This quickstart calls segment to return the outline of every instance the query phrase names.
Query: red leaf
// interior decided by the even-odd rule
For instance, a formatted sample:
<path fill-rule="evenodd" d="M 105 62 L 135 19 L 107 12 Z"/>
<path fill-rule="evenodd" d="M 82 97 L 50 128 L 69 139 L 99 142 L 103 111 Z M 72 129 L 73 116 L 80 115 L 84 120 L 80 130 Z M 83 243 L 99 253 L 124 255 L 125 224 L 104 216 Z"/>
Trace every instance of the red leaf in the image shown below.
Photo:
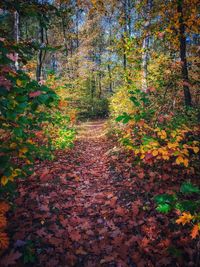
<path fill-rule="evenodd" d="M 40 205 L 39 207 L 41 211 L 43 211 L 48 212 L 49 210 L 49 209 L 48 205 Z"/>
<path fill-rule="evenodd" d="M 121 208 L 123 207 L 118 206 L 116 210 L 115 209 L 116 214 L 120 216 L 124 216 L 126 212 L 125 209 Z"/>
<path fill-rule="evenodd" d="M 0 263 L 3 265 L 1 266 L 5 266 L 5 267 L 16 264 L 16 261 L 20 258 L 22 254 L 20 252 L 12 250 L 9 254 L 4 256 Z"/>
<path fill-rule="evenodd" d="M 141 172 L 136 175 L 141 179 L 143 179 L 145 175 L 143 169 Z"/>
<path fill-rule="evenodd" d="M 46 168 L 45 168 L 40 176 L 40 180 L 43 182 L 45 182 L 49 181 L 52 177 L 52 175 L 50 174 L 48 169 Z"/>
<path fill-rule="evenodd" d="M 77 241 L 77 242 L 81 239 L 81 235 L 80 235 L 79 231 L 75 230 L 73 232 L 72 230 L 69 234 L 72 241 Z"/>
<path fill-rule="evenodd" d="M 29 97 L 34 98 L 40 95 L 42 92 L 38 90 L 38 91 L 33 92 L 29 93 Z"/>

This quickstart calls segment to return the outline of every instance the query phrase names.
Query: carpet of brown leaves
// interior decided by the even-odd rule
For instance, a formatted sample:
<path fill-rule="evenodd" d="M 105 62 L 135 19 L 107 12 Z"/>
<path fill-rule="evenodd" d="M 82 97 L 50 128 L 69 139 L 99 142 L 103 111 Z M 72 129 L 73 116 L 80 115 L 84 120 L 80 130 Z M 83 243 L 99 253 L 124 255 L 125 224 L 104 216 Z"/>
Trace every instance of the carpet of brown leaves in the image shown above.
<path fill-rule="evenodd" d="M 21 180 L 18 187 L 19 195 L 16 199 L 14 212 L 10 216 L 9 232 L 12 241 L 10 251 L 5 254 L 0 266 L 68 267 L 72 266 L 79 267 L 143 267 L 180 266 L 194 266 L 195 250 L 188 235 L 180 231 L 180 226 L 170 227 L 170 217 L 157 213 L 152 198 L 155 193 L 164 193 L 164 186 L 170 191 L 179 187 L 172 179 L 172 171 L 167 166 L 162 175 L 155 170 L 146 170 L 133 166 L 130 158 L 126 155 L 115 150 L 112 142 L 105 137 L 104 130 L 104 120 L 82 124 L 79 128 L 79 135 L 73 149 L 66 153 L 58 152 L 57 159 L 52 162 L 36 163 L 34 173 L 26 180 Z M 182 249 L 180 253 L 174 247 Z M 34 262 L 30 263 L 33 255 Z"/>

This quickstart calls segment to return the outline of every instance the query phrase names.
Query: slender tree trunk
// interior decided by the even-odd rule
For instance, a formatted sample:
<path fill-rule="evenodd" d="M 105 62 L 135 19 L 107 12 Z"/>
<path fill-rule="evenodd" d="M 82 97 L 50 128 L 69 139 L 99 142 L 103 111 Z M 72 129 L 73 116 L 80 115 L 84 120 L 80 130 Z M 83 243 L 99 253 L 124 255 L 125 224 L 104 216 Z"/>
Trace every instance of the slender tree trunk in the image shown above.
<path fill-rule="evenodd" d="M 107 68 L 108 68 L 109 82 L 109 92 L 111 93 L 113 92 L 112 79 L 112 75 L 110 63 L 108 63 Z M 111 48 L 112 44 L 112 23 L 111 25 L 112 21 L 112 17 L 110 15 L 109 20 L 109 45 Z M 108 61 L 111 62 L 111 54 L 112 56 L 110 49 L 109 50 Z"/>
<path fill-rule="evenodd" d="M 66 31 L 65 27 L 64 18 L 62 18 L 62 28 L 63 32 L 64 42 L 65 49 L 66 57 L 68 56 L 68 52 L 67 41 Z"/>
<path fill-rule="evenodd" d="M 92 101 L 94 98 L 95 90 L 96 86 L 95 79 L 92 73 L 91 78 L 90 82 L 91 81 L 90 85 L 91 95 Z"/>
<path fill-rule="evenodd" d="M 129 24 L 127 9 L 127 0 L 124 0 L 123 5 L 123 11 L 124 21 L 123 38 L 122 36 L 123 40 L 123 66 L 125 71 L 127 67 L 127 58 L 126 53 L 125 42 L 126 44 L 125 38 L 129 37 L 128 36 L 128 22 Z"/>
<path fill-rule="evenodd" d="M 145 93 L 147 91 L 148 83 L 147 85 L 148 71 L 148 56 L 149 38 L 150 38 L 148 29 L 150 25 L 150 13 L 152 6 L 152 0 L 148 0 L 147 2 L 147 6 L 144 9 L 144 13 L 143 15 L 146 19 L 146 21 L 144 25 L 144 36 L 142 44 L 142 81 L 142 89 Z"/>
<path fill-rule="evenodd" d="M 131 0 L 128 0 L 128 4 L 127 2 L 128 8 L 128 24 L 129 38 L 131 35 L 131 31 L 132 33 L 131 28 L 131 12 L 132 4 Z"/>
<path fill-rule="evenodd" d="M 37 64 L 36 77 L 37 81 L 40 81 L 41 80 L 42 64 L 42 57 L 43 53 L 42 49 L 44 42 L 44 35 L 43 28 L 40 24 L 40 47 L 38 55 Z"/>
<path fill-rule="evenodd" d="M 123 67 L 125 71 L 127 67 L 127 59 L 126 55 L 125 42 L 125 41 L 123 36 Z"/>
<path fill-rule="evenodd" d="M 101 99 L 102 95 L 102 89 L 101 78 L 102 76 L 100 71 L 99 73 L 99 99 Z"/>
<path fill-rule="evenodd" d="M 179 38 L 180 50 L 181 68 L 182 75 L 183 87 L 185 103 L 186 106 L 192 106 L 192 102 L 191 95 L 189 87 L 189 83 L 188 70 L 187 64 L 186 47 L 186 46 L 185 27 L 183 13 L 183 8 L 184 0 L 178 0 L 177 10 L 179 14 Z"/>
<path fill-rule="evenodd" d="M 80 47 L 79 46 L 79 20 L 78 22 L 79 19 L 79 14 L 78 13 L 79 11 L 77 6 L 76 19 L 76 48 Z"/>
<path fill-rule="evenodd" d="M 112 93 L 113 92 L 112 83 L 112 77 L 110 65 L 109 63 L 108 66 L 106 67 L 108 67 L 109 81 L 109 92 Z"/>
<path fill-rule="evenodd" d="M 38 56 L 37 62 L 36 77 L 37 81 L 40 81 L 41 80 L 42 72 L 42 67 L 46 54 L 46 50 L 43 50 L 43 47 L 44 49 L 46 45 L 45 42 L 45 38 L 46 36 L 46 41 L 48 44 L 47 33 L 47 31 L 45 35 L 45 29 L 43 25 L 42 24 L 41 19 L 40 21 L 40 46 Z"/>
<path fill-rule="evenodd" d="M 148 67 L 148 50 L 147 52 L 149 41 L 149 37 L 150 36 L 146 35 L 143 40 L 142 47 L 142 52 L 143 50 L 142 55 L 142 89 L 145 93 L 147 90 L 147 81 L 148 69 L 147 65 Z"/>
<path fill-rule="evenodd" d="M 19 29 L 19 14 L 16 10 L 14 13 L 14 38 L 16 43 L 20 42 L 19 41 L 19 34 L 20 36 Z M 16 70 L 19 70 L 18 53 L 15 53 L 15 66 Z"/>

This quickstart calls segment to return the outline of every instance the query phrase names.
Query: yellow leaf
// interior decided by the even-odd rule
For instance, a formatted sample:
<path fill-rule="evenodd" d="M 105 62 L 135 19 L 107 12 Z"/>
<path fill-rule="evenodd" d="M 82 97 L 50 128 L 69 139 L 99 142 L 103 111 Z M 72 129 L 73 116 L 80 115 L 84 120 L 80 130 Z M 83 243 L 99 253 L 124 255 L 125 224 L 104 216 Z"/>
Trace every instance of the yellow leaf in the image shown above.
<path fill-rule="evenodd" d="M 134 152 L 136 155 L 140 153 L 140 150 L 138 149 L 137 148 Z"/>
<path fill-rule="evenodd" d="M 24 154 L 25 153 L 28 151 L 27 147 L 24 147 L 20 149 L 19 152 Z"/>
<path fill-rule="evenodd" d="M 12 175 L 8 177 L 9 180 L 13 182 L 14 180 L 14 175 L 13 177 Z"/>
<path fill-rule="evenodd" d="M 182 140 L 183 138 L 181 136 L 177 136 L 176 141 L 178 141 L 178 142 Z"/>
<path fill-rule="evenodd" d="M 188 159 L 185 158 L 183 161 L 183 163 L 185 167 L 188 167 L 189 161 L 188 163 Z"/>
<path fill-rule="evenodd" d="M 165 131 L 163 130 L 162 129 L 160 138 L 162 139 L 166 139 L 167 137 L 167 135 Z"/>
<path fill-rule="evenodd" d="M 199 152 L 199 148 L 197 147 L 193 147 L 193 151 L 197 154 Z"/>
<path fill-rule="evenodd" d="M 164 155 L 161 157 L 165 160 L 169 160 L 169 156 Z"/>
<path fill-rule="evenodd" d="M 189 156 L 189 152 L 188 149 L 183 149 L 182 152 L 183 153 L 188 156 Z"/>
<path fill-rule="evenodd" d="M 197 224 L 193 226 L 192 230 L 190 236 L 191 234 L 192 239 L 195 239 L 199 233 L 199 231 L 200 229 L 198 224 Z"/>
<path fill-rule="evenodd" d="M 170 148 L 176 148 L 178 145 L 178 143 L 169 143 L 167 144 L 168 148 L 172 149 Z"/>
<path fill-rule="evenodd" d="M 176 136 L 176 132 L 172 132 L 174 133 L 171 133 L 171 135 L 174 139 Z"/>
<path fill-rule="evenodd" d="M 195 216 L 193 216 L 188 212 L 183 212 L 183 213 L 176 221 L 177 224 L 180 224 L 185 225 L 185 224 L 190 222 L 194 217 Z"/>
<path fill-rule="evenodd" d="M 30 139 L 26 141 L 30 144 L 34 144 L 35 142 L 32 140 Z"/>
<path fill-rule="evenodd" d="M 11 143 L 10 146 L 10 148 L 16 148 L 17 144 L 15 143 Z"/>
<path fill-rule="evenodd" d="M 183 157 L 179 156 L 176 158 L 176 164 L 180 165 L 180 164 L 184 162 L 184 161 Z"/>
<path fill-rule="evenodd" d="M 158 137 L 159 135 L 162 140 L 163 138 L 163 140 L 167 138 L 167 134 L 166 131 L 162 130 L 159 132 L 158 133 Z"/>
<path fill-rule="evenodd" d="M 3 176 L 1 179 L 1 184 L 4 186 L 7 184 L 9 179 L 7 178 L 9 177 Z"/>
<path fill-rule="evenodd" d="M 19 88 L 22 84 L 22 81 L 18 79 L 17 79 L 16 83 L 18 87 L 19 85 Z"/>
<path fill-rule="evenodd" d="M 158 155 L 158 151 L 157 150 L 153 150 L 152 154 L 153 156 L 157 156 Z"/>
<path fill-rule="evenodd" d="M 155 142 L 151 142 L 150 145 L 153 146 L 158 146 L 159 144 L 156 140 Z"/>

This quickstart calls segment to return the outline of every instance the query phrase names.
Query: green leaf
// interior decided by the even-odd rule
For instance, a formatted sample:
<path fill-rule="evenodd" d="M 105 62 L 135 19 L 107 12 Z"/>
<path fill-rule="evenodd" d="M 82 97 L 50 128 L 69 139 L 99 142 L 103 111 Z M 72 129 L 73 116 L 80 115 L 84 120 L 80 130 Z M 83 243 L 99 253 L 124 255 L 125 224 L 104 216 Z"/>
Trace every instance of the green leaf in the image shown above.
<path fill-rule="evenodd" d="M 5 87 L 1 86 L 0 87 L 0 95 L 2 96 L 6 96 L 8 93 L 8 91 Z"/>
<path fill-rule="evenodd" d="M 15 128 L 13 132 L 17 137 L 22 137 L 23 135 L 23 130 L 20 128 Z"/>
<path fill-rule="evenodd" d="M 181 211 L 181 212 L 186 211 L 190 212 L 192 214 L 198 209 L 200 205 L 200 201 L 183 200 L 183 201 L 178 202 L 175 206 L 175 208 Z"/>
<path fill-rule="evenodd" d="M 117 117 L 116 120 L 118 122 L 122 121 L 123 124 L 125 124 L 129 122 L 130 119 L 131 121 L 131 116 L 126 113 L 124 113 L 124 114 Z"/>
<path fill-rule="evenodd" d="M 182 184 L 180 190 L 181 193 L 186 194 L 196 193 L 200 193 L 200 190 L 198 186 L 196 186 L 189 182 L 186 182 Z"/>
<path fill-rule="evenodd" d="M 139 101 L 138 101 L 136 97 L 132 96 L 131 95 L 130 99 L 134 104 L 137 108 L 138 107 L 141 105 Z"/>
<path fill-rule="evenodd" d="M 171 205 L 170 205 L 166 203 L 162 203 L 161 205 L 160 203 L 156 209 L 158 211 L 162 213 L 167 213 L 172 209 Z"/>
<path fill-rule="evenodd" d="M 15 100 L 19 102 L 26 102 L 28 99 L 28 97 L 26 96 L 19 95 L 21 96 L 16 96 Z"/>
<path fill-rule="evenodd" d="M 175 195 L 169 194 L 163 194 L 159 195 L 158 194 L 155 198 L 154 196 L 154 199 L 158 205 L 159 204 L 170 203 L 170 204 L 176 200 L 176 195 L 174 194 Z"/>
<path fill-rule="evenodd" d="M 116 118 L 116 122 L 119 122 L 123 120 L 124 119 L 124 115 L 121 115 Z"/>

